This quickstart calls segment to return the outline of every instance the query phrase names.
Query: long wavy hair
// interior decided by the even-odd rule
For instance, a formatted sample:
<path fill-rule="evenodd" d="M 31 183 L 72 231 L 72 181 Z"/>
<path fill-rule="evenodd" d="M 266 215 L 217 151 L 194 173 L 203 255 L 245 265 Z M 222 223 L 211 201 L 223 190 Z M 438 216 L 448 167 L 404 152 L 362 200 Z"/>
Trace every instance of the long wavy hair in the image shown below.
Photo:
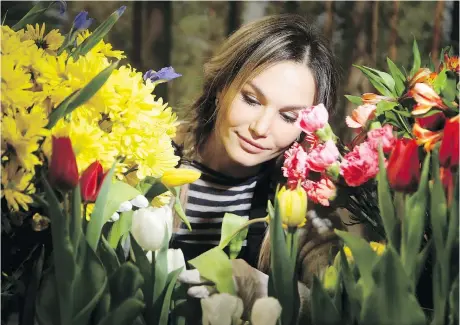
<path fill-rule="evenodd" d="M 186 111 L 183 126 L 183 157 L 189 159 L 198 159 L 201 150 L 215 126 L 217 114 L 220 107 L 228 107 L 246 82 L 270 66 L 283 61 L 291 61 L 305 65 L 311 70 L 315 78 L 316 88 L 315 104 L 323 103 L 332 114 L 336 101 L 336 90 L 338 82 L 338 75 L 333 55 L 329 49 L 327 42 L 318 31 L 301 16 L 293 14 L 284 14 L 265 17 L 244 25 L 230 36 L 220 47 L 215 54 L 204 66 L 204 81 L 202 90 L 200 95 Z M 215 105 L 216 97 L 221 92 L 221 104 Z"/>

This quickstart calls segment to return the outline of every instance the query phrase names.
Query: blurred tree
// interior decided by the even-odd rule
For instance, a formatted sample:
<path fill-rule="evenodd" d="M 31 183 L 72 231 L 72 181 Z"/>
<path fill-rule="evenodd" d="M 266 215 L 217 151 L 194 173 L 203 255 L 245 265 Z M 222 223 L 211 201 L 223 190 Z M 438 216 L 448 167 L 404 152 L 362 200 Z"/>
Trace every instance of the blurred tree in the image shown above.
<path fill-rule="evenodd" d="M 390 26 L 390 31 L 389 52 L 389 58 L 393 61 L 395 61 L 397 54 L 397 46 L 396 46 L 398 34 L 397 24 L 398 24 L 399 5 L 399 1 L 395 0 L 393 0 L 393 11 L 391 15 Z"/>
<path fill-rule="evenodd" d="M 434 23 L 432 43 L 431 53 L 431 57 L 436 68 L 438 66 L 439 62 L 439 61 L 438 57 L 440 52 L 439 49 L 441 41 L 442 35 L 442 21 L 443 17 L 442 16 L 444 9 L 444 1 L 440 1 L 438 0 L 436 6 L 435 14 L 434 19 Z"/>
<path fill-rule="evenodd" d="M 244 3 L 239 1 L 229 1 L 229 7 L 227 19 L 228 24 L 227 31 L 227 35 L 231 34 L 238 29 L 241 24 L 241 13 Z"/>

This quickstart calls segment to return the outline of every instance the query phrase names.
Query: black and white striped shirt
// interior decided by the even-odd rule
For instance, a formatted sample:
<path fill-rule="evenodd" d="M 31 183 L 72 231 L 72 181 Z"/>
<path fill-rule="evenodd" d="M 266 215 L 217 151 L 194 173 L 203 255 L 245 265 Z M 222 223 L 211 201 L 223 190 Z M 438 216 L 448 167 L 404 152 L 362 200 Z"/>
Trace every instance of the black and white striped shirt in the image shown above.
<path fill-rule="evenodd" d="M 232 178 L 210 169 L 201 164 L 195 162 L 190 165 L 182 167 L 196 169 L 202 173 L 200 179 L 189 185 L 187 193 L 188 197 L 185 208 L 185 213 L 192 227 L 192 231 L 189 231 L 184 223 L 175 233 L 174 240 L 180 242 L 187 244 L 212 245 L 218 245 L 220 240 L 222 221 L 226 212 L 232 213 L 248 219 L 255 187 L 261 175 L 258 175 L 243 179 Z M 246 247 L 246 240 L 242 245 Z"/>

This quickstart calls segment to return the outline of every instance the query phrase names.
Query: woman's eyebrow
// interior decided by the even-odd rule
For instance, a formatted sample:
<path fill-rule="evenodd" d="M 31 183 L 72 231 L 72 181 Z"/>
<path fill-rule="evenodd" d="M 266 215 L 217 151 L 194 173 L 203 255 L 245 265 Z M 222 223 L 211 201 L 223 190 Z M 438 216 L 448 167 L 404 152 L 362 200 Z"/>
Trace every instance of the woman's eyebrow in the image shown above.
<path fill-rule="evenodd" d="M 303 105 L 299 106 L 295 105 L 291 105 L 283 107 L 282 107 L 278 110 L 283 111 L 290 111 L 301 110 L 305 109 L 309 107 L 308 105 Z M 263 97 L 261 98 L 266 99 L 266 97 L 262 90 L 253 83 L 249 81 L 247 84 L 251 87 L 252 87 L 255 92 L 256 92 L 258 96 Z"/>

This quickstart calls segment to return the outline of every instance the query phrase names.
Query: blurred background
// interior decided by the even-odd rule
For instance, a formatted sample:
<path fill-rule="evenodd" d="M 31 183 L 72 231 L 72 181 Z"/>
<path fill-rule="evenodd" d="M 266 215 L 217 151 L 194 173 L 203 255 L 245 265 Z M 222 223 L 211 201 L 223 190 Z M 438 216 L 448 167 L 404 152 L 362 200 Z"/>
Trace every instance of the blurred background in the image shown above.
<path fill-rule="evenodd" d="M 241 25 L 267 15 L 281 13 L 296 13 L 306 17 L 323 32 L 329 40 L 340 67 L 340 85 L 337 112 L 333 118 L 332 124 L 337 134 L 345 140 L 351 139 L 343 118 L 355 107 L 342 95 L 347 94 L 360 95 L 365 92 L 373 92 L 372 86 L 352 64 L 359 64 L 386 70 L 386 57 L 390 57 L 399 67 L 410 68 L 413 38 L 417 40 L 425 64 L 430 52 L 436 64 L 441 46 L 452 45 L 458 54 L 459 30 L 459 1 L 264 1 L 68 1 L 67 13 L 59 15 L 58 6 L 47 12 L 47 20 L 53 27 L 68 31 L 76 14 L 85 9 L 95 21 L 90 28 L 92 30 L 120 6 L 126 5 L 127 9 L 109 34 L 107 41 L 111 42 L 115 49 L 123 50 L 127 56 L 123 63 L 129 63 L 138 70 L 144 72 L 150 69 L 158 70 L 163 67 L 172 65 L 183 76 L 166 84 L 159 85 L 155 91 L 156 95 L 164 98 L 181 118 L 185 107 L 194 100 L 202 86 L 202 71 L 203 65 L 225 38 Z M 15 22 L 31 7 L 35 2 L 1 1 L 2 18 L 6 16 L 6 23 Z"/>

